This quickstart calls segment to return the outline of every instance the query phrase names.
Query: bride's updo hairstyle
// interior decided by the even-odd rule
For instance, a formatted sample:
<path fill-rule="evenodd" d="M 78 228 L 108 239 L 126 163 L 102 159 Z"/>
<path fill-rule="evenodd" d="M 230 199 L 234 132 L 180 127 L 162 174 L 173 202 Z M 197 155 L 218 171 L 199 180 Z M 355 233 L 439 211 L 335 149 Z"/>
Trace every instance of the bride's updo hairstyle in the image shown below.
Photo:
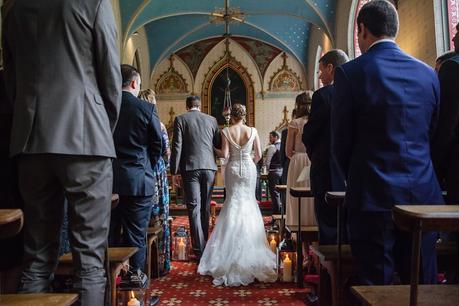
<path fill-rule="evenodd" d="M 233 120 L 237 122 L 241 120 L 244 120 L 245 122 L 246 114 L 246 108 L 244 105 L 237 103 L 232 105 L 230 115 Z"/>

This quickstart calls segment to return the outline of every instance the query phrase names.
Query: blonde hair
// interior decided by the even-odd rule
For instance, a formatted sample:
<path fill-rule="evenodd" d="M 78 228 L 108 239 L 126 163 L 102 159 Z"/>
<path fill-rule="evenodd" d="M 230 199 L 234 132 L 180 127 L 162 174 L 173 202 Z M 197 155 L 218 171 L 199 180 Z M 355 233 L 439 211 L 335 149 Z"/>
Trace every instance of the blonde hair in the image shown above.
<path fill-rule="evenodd" d="M 154 104 L 155 102 L 155 92 L 151 89 L 147 89 L 140 91 L 138 97 L 141 99 Z"/>
<path fill-rule="evenodd" d="M 244 105 L 237 103 L 232 105 L 230 115 L 232 119 L 236 121 L 245 120 L 246 116 L 246 108 Z"/>

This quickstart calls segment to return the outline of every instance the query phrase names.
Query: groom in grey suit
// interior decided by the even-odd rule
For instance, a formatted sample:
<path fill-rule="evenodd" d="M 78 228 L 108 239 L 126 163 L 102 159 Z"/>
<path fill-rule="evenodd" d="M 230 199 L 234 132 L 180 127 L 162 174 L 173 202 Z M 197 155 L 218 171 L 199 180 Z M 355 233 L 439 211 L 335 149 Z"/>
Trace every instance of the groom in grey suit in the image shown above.
<path fill-rule="evenodd" d="M 214 147 L 220 147 L 220 133 L 216 118 L 200 112 L 201 100 L 196 96 L 191 96 L 186 99 L 187 113 L 176 117 L 174 124 L 172 151 L 170 166 L 174 185 L 184 188 L 184 199 L 187 207 L 190 225 L 193 250 L 196 256 L 200 258 L 208 240 L 210 209 L 210 203 L 217 167 L 215 160 Z"/>
<path fill-rule="evenodd" d="M 112 185 L 112 160 L 115 156 L 112 133 L 117 122 L 121 101 L 121 84 L 116 27 L 110 0 L 87 0 L 73 1 L 51 0 L 7 0 L 2 8 L 3 26 L 3 52 L 7 93 L 14 107 L 10 154 L 18 159 L 19 188 L 25 203 L 24 210 L 24 269 L 21 281 L 21 291 L 27 293 L 47 292 L 58 260 L 59 235 L 63 218 L 64 198 L 68 199 L 68 211 L 71 243 L 75 272 L 74 286 L 80 294 L 80 305 L 103 306 L 106 280 L 104 264 L 110 216 Z"/>

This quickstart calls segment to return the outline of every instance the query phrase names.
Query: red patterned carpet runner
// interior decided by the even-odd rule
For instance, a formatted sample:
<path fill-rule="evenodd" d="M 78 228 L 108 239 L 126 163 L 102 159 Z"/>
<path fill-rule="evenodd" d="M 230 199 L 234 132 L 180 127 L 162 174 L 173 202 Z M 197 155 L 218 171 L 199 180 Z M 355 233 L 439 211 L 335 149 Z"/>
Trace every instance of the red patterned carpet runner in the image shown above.
<path fill-rule="evenodd" d="M 160 305 L 166 305 L 170 306 L 183 305 L 191 306 L 196 305 L 224 306 L 235 305 L 264 305 L 268 306 L 277 305 L 305 305 L 306 295 L 311 289 L 298 289 L 294 283 L 282 283 L 278 282 L 273 284 L 255 283 L 248 286 L 232 287 L 213 286 L 211 277 L 196 274 L 197 267 L 195 262 L 173 262 L 171 272 L 166 276 L 158 279 L 152 280 L 150 287 L 150 295 L 160 295 Z"/>

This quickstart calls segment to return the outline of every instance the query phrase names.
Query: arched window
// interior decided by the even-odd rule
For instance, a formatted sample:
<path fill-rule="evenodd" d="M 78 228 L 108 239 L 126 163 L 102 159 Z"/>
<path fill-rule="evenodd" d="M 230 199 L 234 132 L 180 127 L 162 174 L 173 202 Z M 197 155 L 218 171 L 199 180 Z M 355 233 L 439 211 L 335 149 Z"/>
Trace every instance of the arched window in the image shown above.
<path fill-rule="evenodd" d="M 351 15 L 353 27 L 352 26 L 353 32 L 353 39 L 352 46 L 353 54 L 354 58 L 359 56 L 361 55 L 361 51 L 358 44 L 358 32 L 357 17 L 359 12 L 362 7 L 362 6 L 371 1 L 372 0 L 356 0 L 352 8 L 353 12 L 351 10 Z"/>
<path fill-rule="evenodd" d="M 314 71 L 314 90 L 317 90 L 324 86 L 319 78 L 319 61 L 320 59 L 323 55 L 324 54 L 321 45 L 318 45 L 316 53 L 316 57 Z"/>
<path fill-rule="evenodd" d="M 452 39 L 456 33 L 456 25 L 458 24 L 459 20 L 459 0 L 447 0 L 448 26 L 449 30 L 449 34 L 450 42 L 449 40 L 450 45 L 449 45 L 452 50 L 454 47 L 452 40 Z"/>

